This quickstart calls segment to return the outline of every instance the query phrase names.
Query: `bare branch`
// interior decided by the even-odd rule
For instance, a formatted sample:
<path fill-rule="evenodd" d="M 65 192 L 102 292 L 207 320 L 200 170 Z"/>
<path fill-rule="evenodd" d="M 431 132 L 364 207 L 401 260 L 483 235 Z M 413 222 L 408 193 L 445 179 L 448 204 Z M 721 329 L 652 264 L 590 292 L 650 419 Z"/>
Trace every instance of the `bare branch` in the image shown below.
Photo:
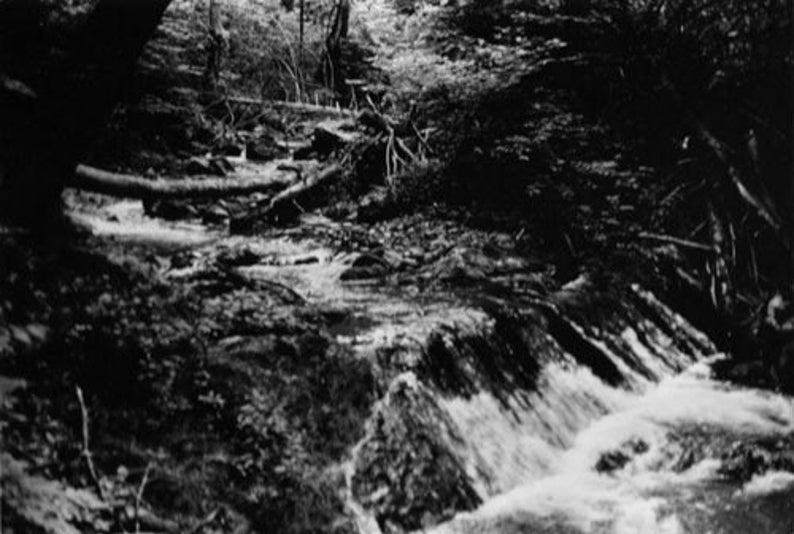
<path fill-rule="evenodd" d="M 90 477 L 100 497 L 103 501 L 107 501 L 107 499 L 92 458 L 89 445 L 89 417 L 82 390 L 79 386 L 76 386 L 76 393 L 81 412 L 82 428 L 82 451 L 81 453 L 85 460 Z"/>

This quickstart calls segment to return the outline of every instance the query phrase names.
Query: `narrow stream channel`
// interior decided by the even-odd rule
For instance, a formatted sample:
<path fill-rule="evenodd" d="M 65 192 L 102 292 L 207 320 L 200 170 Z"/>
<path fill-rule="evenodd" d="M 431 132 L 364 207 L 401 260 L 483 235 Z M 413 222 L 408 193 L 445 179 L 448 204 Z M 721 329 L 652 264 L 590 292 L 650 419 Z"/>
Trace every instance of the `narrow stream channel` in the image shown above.
<path fill-rule="evenodd" d="M 720 357 L 707 339 L 648 293 L 634 286 L 632 302 L 610 319 L 587 323 L 560 313 L 555 322 L 528 306 L 526 318 L 509 333 L 484 310 L 440 300 L 396 297 L 375 286 L 345 286 L 338 280 L 347 259 L 313 242 L 221 236 L 194 225 L 177 225 L 145 217 L 133 203 L 121 203 L 78 217 L 99 235 L 142 242 L 180 244 L 200 250 L 245 240 L 282 259 L 240 270 L 247 277 L 272 279 L 291 286 L 311 301 L 351 308 L 361 319 L 338 329 L 337 341 L 350 347 L 355 354 L 395 368 L 386 395 L 374 406 L 366 434 L 345 464 L 350 509 L 356 514 L 362 534 L 413 530 L 447 534 L 480 533 L 791 533 L 794 529 L 794 474 L 771 470 L 740 485 L 721 475 L 719 454 L 736 443 L 759 439 L 776 440 L 794 432 L 794 402 L 790 398 L 763 391 L 730 386 L 710 378 L 710 363 Z M 409 498 L 430 484 L 428 509 L 442 508 L 448 497 L 479 504 L 468 511 L 427 512 L 418 523 L 402 519 L 391 495 L 407 495 L 404 509 L 413 509 Z M 428 481 L 428 471 L 415 475 L 422 450 L 446 466 L 437 488 Z M 381 465 L 409 448 L 399 467 Z M 313 253 L 318 261 L 307 264 L 287 260 Z M 386 349 L 401 363 L 382 363 Z"/>

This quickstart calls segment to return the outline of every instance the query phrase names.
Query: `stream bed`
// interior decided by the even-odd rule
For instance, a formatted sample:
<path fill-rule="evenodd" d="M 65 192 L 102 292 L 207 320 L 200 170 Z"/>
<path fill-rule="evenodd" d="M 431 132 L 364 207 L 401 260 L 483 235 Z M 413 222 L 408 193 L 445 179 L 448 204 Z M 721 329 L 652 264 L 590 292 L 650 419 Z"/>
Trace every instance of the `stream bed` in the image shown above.
<path fill-rule="evenodd" d="M 178 252 L 185 258 L 177 267 L 163 259 L 162 276 L 175 281 L 186 280 L 231 251 L 247 250 L 248 257 L 232 268 L 243 279 L 283 286 L 304 301 L 337 309 L 341 318 L 330 331 L 339 345 L 376 366 L 384 394 L 373 406 L 365 434 L 341 463 L 347 507 L 362 534 L 420 531 L 439 533 L 790 533 L 794 528 L 794 474 L 785 469 L 794 430 L 794 402 L 788 397 L 713 381 L 709 365 L 721 356 L 705 336 L 641 287 L 629 284 L 606 295 L 581 277 L 543 297 L 516 292 L 487 300 L 471 289 L 471 275 L 457 288 L 425 289 L 400 283 L 400 276 L 347 276 L 381 261 L 367 254 L 338 249 L 328 238 L 329 233 L 353 230 L 320 217 L 307 219 L 299 231 L 282 229 L 258 236 L 234 236 L 196 224 L 172 223 L 145 216 L 139 202 L 122 202 L 88 210 L 72 207 L 76 217 L 99 237 L 147 246 L 165 258 Z M 470 250 L 454 250 L 433 261 L 442 266 L 457 254 L 465 264 L 475 263 L 490 279 L 505 264 L 520 273 L 522 259 L 505 254 L 488 263 Z M 750 460 L 758 468 L 744 479 L 728 476 L 730 454 L 756 442 L 768 446 Z M 765 451 L 771 448 L 781 453 L 774 462 Z"/>

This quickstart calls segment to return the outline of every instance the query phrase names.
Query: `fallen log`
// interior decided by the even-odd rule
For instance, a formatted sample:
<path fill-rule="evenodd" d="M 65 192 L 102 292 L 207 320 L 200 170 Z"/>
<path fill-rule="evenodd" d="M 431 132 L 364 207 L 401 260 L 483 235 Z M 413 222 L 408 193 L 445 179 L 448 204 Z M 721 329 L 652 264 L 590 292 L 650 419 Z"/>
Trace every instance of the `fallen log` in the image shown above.
<path fill-rule="evenodd" d="M 154 199 L 219 198 L 256 193 L 274 194 L 295 181 L 295 173 L 293 169 L 284 169 L 274 165 L 271 172 L 264 176 L 237 178 L 232 177 L 222 178 L 217 177 L 186 180 L 152 180 L 139 176 L 112 172 L 80 164 L 76 170 L 70 186 L 84 190 L 125 198 Z"/>
<path fill-rule="evenodd" d="M 326 199 L 326 187 L 334 180 L 342 176 L 343 170 L 340 165 L 332 165 L 317 173 L 312 175 L 280 192 L 265 205 L 241 216 L 232 218 L 230 222 L 230 232 L 235 233 L 245 233 L 254 230 L 260 221 L 269 221 L 283 223 L 293 219 L 302 213 L 318 206 Z"/>
<path fill-rule="evenodd" d="M 355 112 L 345 108 L 306 103 L 251 98 L 241 97 L 228 97 L 227 101 L 231 103 L 243 105 L 257 106 L 311 114 L 326 114 L 332 116 L 354 116 Z"/>

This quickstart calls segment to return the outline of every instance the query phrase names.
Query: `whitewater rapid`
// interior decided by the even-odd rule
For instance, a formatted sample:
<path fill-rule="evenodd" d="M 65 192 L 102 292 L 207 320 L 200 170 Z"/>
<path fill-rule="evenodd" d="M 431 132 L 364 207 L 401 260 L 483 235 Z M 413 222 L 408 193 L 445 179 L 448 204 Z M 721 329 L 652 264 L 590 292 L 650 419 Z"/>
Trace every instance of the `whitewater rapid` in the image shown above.
<path fill-rule="evenodd" d="M 794 503 L 794 474 L 772 471 L 754 477 L 743 486 L 727 483 L 718 471 L 720 458 L 706 456 L 685 469 L 674 469 L 680 452 L 673 437 L 680 433 L 697 433 L 702 441 L 718 435 L 723 442 L 745 438 L 783 437 L 794 431 L 794 402 L 789 398 L 769 392 L 731 386 L 712 379 L 708 362 L 700 362 L 678 375 L 666 378 L 643 393 L 617 392 L 604 386 L 603 397 L 609 399 L 609 412 L 577 433 L 567 449 L 544 447 L 545 468 L 529 480 L 504 493 L 490 498 L 476 511 L 458 514 L 457 518 L 431 531 L 437 534 L 488 532 L 656 533 L 747 532 L 750 527 L 756 532 L 790 532 L 794 509 L 788 509 L 786 503 Z M 601 473 L 596 467 L 602 455 L 616 450 L 627 451 L 628 460 L 624 467 Z M 781 502 L 769 509 L 768 500 Z M 774 521 L 759 531 L 757 525 Z M 579 381 L 586 390 L 588 383 Z"/>

